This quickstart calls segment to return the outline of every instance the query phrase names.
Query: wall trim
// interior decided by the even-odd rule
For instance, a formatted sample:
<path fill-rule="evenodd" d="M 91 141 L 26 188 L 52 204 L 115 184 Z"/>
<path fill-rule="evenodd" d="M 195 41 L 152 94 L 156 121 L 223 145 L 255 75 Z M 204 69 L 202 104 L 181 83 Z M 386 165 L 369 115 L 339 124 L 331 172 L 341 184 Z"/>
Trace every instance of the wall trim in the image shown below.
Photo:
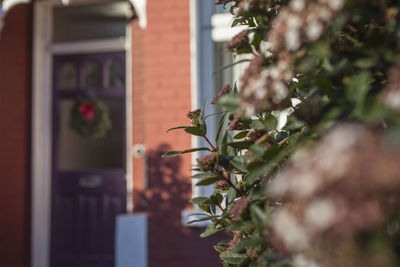
<path fill-rule="evenodd" d="M 51 64 L 51 57 L 49 52 L 45 48 L 50 41 L 51 26 L 51 7 L 60 1 L 56 0 L 38 1 L 34 4 L 33 55 L 32 121 L 32 201 L 31 212 L 32 216 L 31 221 L 31 267 L 49 267 L 50 224 L 51 196 L 51 186 L 50 182 L 51 174 L 51 145 L 52 141 L 51 130 L 51 101 L 52 97 L 50 68 Z"/>
<path fill-rule="evenodd" d="M 206 100 L 205 105 L 206 113 L 210 114 L 214 113 L 215 107 L 209 103 L 213 96 L 214 86 L 213 84 L 212 73 L 214 66 L 213 58 L 214 55 L 213 42 L 211 38 L 211 21 L 213 1 L 207 0 L 190 0 L 190 56 L 191 78 L 191 109 L 193 110 L 203 106 L 203 101 Z M 193 227 L 204 227 L 210 224 L 210 221 L 206 221 L 188 224 L 189 221 L 197 219 L 199 216 L 191 216 L 192 213 L 197 213 L 202 212 L 195 204 L 192 208 L 181 211 L 181 221 L 182 225 Z M 192 182 L 192 197 L 206 196 L 210 195 L 212 186 L 208 186 L 200 187 L 196 186 Z M 201 137 L 191 136 L 191 146 L 196 147 L 203 146 L 207 147 L 208 145 Z M 212 135 L 208 136 L 213 141 L 216 132 L 215 127 L 212 123 L 208 128 L 208 132 Z M 196 159 L 203 154 L 199 152 L 194 152 L 191 157 L 192 165 L 197 165 Z"/>
<path fill-rule="evenodd" d="M 128 23 L 126 27 L 126 31 L 124 43 L 125 48 L 126 66 L 126 82 L 126 92 L 125 96 L 126 104 L 126 141 L 126 165 L 127 199 L 127 212 L 132 214 L 133 210 L 133 163 L 132 158 L 133 136 L 133 104 L 132 100 L 133 94 L 133 84 L 132 77 L 133 73 L 132 64 L 132 28 L 131 23 Z"/>
<path fill-rule="evenodd" d="M 47 47 L 50 53 L 55 54 L 82 53 L 89 53 L 94 51 L 101 52 L 122 51 L 126 49 L 126 42 L 125 38 L 114 38 L 110 39 L 96 40 L 73 42 L 59 43 L 49 44 Z"/>

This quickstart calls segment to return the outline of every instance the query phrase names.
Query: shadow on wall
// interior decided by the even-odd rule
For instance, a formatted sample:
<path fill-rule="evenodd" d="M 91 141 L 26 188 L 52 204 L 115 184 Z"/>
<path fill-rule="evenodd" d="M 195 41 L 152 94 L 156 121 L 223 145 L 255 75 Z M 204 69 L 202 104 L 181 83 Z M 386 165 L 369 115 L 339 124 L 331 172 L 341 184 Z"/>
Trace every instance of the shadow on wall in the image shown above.
<path fill-rule="evenodd" d="M 166 152 L 170 151 L 171 147 L 166 144 L 162 144 L 154 151 L 150 151 L 148 154 L 148 189 L 146 193 L 146 198 L 148 207 L 149 217 L 163 220 L 164 216 L 168 217 L 168 224 L 177 229 L 181 228 L 180 216 L 180 212 L 187 207 L 191 194 L 191 183 L 189 178 L 182 175 L 182 157 L 162 158 L 161 156 Z"/>
<path fill-rule="evenodd" d="M 160 158 L 164 153 L 172 149 L 168 144 L 162 144 L 155 150 L 149 151 L 147 160 L 148 164 L 148 188 L 145 194 L 147 207 L 149 239 L 149 267 L 161 266 L 166 267 L 185 267 L 220 266 L 218 255 L 212 246 L 225 237 L 218 235 L 206 238 L 200 238 L 199 235 L 205 230 L 201 228 L 190 228 L 181 224 L 181 211 L 188 207 L 191 196 L 191 182 L 189 177 L 185 177 L 182 173 L 183 169 L 191 166 L 183 166 L 183 162 L 182 157 L 164 158 Z"/>

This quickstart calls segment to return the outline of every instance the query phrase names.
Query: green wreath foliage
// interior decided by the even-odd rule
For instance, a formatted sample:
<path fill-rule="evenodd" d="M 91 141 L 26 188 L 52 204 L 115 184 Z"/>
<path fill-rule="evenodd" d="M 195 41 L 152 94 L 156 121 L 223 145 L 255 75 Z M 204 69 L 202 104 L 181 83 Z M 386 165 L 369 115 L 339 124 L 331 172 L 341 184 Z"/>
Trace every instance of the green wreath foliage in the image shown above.
<path fill-rule="evenodd" d="M 102 101 L 98 99 L 92 98 L 85 99 L 76 99 L 70 111 L 70 119 L 69 124 L 72 129 L 77 133 L 82 136 L 86 138 L 94 139 L 98 139 L 103 138 L 112 127 L 112 123 L 110 118 L 110 114 L 109 107 Z"/>

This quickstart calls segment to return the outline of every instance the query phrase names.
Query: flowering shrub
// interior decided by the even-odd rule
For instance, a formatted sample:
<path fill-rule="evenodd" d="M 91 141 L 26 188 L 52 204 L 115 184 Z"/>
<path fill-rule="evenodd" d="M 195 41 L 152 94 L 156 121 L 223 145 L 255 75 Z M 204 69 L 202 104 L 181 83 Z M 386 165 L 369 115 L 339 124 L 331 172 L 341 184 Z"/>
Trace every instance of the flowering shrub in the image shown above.
<path fill-rule="evenodd" d="M 245 25 L 248 29 L 235 36 L 226 48 L 236 54 L 251 53 L 253 58 L 241 78 L 238 89 L 227 86 L 211 101 L 223 110 L 218 131 L 215 140 L 208 140 L 205 111 L 200 109 L 187 113 L 192 125 L 176 127 L 206 140 L 210 147 L 167 152 L 164 157 L 203 150 L 210 152 L 197 160 L 196 173 L 193 177 L 198 186 L 213 184 L 215 189 L 210 197 L 195 197 L 190 201 L 204 211 L 200 220 L 211 220 L 210 224 L 203 233 L 202 238 L 220 231 L 229 233 L 231 238 L 214 245 L 224 266 L 295 266 L 300 267 L 327 266 L 400 266 L 400 149 L 399 145 L 400 123 L 400 21 L 398 0 L 219 0 L 217 4 L 229 5 L 235 19 L 232 26 Z"/>

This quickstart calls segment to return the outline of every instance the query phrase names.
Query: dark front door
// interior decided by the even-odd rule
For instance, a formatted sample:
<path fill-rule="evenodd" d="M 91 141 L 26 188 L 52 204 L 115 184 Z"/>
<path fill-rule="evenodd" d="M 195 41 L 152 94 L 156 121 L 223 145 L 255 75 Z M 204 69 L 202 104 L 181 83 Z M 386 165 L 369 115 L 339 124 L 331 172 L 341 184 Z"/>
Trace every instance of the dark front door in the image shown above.
<path fill-rule="evenodd" d="M 115 220 L 117 215 L 126 212 L 126 203 L 125 116 L 125 52 L 116 52 L 114 53 L 103 53 L 54 56 L 53 61 L 53 89 L 53 150 L 51 236 L 51 267 L 114 267 L 114 244 Z"/>

